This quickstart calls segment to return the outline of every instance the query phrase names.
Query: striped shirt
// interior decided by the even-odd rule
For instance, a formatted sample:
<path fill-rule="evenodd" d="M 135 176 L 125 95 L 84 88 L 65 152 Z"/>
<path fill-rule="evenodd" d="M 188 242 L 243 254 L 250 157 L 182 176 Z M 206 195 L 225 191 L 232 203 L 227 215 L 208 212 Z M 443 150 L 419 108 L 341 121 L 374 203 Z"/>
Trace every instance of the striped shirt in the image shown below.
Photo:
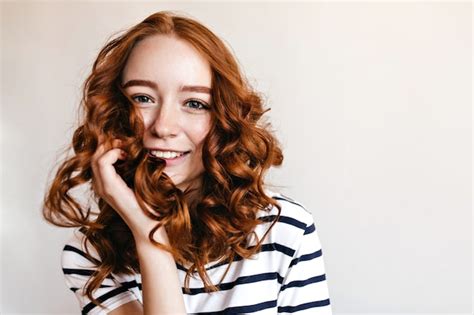
<path fill-rule="evenodd" d="M 191 277 L 189 282 L 190 292 L 183 292 L 184 303 L 188 314 L 232 314 L 253 313 L 262 314 L 291 313 L 321 315 L 332 314 L 321 245 L 314 223 L 313 216 L 299 203 L 285 196 L 267 190 L 267 194 L 277 201 L 281 206 L 281 215 L 263 242 L 261 251 L 251 258 L 234 260 L 227 274 L 219 287 L 219 291 L 210 293 L 204 291 L 204 285 L 199 276 Z M 105 310 L 93 304 L 84 294 L 85 284 L 96 268 L 94 264 L 84 256 L 83 240 L 84 236 L 79 229 L 75 229 L 63 249 L 61 263 L 67 286 L 76 296 L 83 314 L 105 314 L 130 301 L 137 300 L 142 304 L 141 277 L 139 273 L 132 275 L 110 274 L 93 294 L 107 309 Z M 274 206 L 270 212 L 261 210 L 257 215 L 262 223 L 256 226 L 255 231 L 260 239 L 273 221 L 279 210 Z M 206 269 L 213 284 L 217 284 L 227 268 L 227 263 L 208 263 Z M 183 288 L 187 266 L 177 265 L 180 282 Z M 92 246 L 88 243 L 90 254 L 100 261 L 100 257 Z"/>

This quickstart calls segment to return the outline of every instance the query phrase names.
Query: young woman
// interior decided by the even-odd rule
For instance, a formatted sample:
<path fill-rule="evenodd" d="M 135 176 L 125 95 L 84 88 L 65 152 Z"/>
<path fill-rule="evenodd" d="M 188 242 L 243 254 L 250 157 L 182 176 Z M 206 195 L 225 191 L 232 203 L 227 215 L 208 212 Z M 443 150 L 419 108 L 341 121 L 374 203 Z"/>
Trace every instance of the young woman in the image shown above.
<path fill-rule="evenodd" d="M 57 226 L 76 227 L 62 252 L 62 265 L 67 285 L 74 293 L 84 314 L 251 313 L 269 314 L 286 313 L 332 314 L 320 242 L 310 213 L 297 202 L 264 187 L 264 175 L 271 166 L 281 165 L 283 156 L 278 143 L 261 117 L 265 112 L 261 98 L 244 79 L 233 56 L 221 40 L 203 25 L 192 19 L 169 12 L 157 12 L 111 41 L 101 50 L 85 83 L 82 102 L 83 118 L 72 139 L 74 155 L 61 164 L 45 198 L 44 217 Z M 70 190 L 84 184 L 90 187 L 99 212 L 71 197 Z"/>

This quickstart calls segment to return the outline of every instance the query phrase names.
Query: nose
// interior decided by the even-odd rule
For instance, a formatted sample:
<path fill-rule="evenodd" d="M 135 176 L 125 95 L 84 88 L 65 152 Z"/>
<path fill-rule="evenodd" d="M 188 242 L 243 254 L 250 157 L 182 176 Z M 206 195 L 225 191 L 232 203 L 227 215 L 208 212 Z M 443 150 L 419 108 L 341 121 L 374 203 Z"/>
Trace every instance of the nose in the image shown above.
<path fill-rule="evenodd" d="M 174 137 L 178 134 L 179 128 L 179 113 L 176 106 L 174 106 L 171 102 L 167 102 L 162 104 L 157 110 L 155 117 L 152 123 L 151 129 L 151 133 L 155 136 L 159 138 L 163 138 Z"/>

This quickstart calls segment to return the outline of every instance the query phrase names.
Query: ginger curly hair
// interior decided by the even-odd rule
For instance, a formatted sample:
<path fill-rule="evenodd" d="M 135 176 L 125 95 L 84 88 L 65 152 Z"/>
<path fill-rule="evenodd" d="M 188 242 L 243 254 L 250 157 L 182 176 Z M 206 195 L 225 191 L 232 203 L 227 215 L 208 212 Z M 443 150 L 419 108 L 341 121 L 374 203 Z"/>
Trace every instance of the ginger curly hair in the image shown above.
<path fill-rule="evenodd" d="M 278 219 L 281 208 L 275 200 L 265 194 L 263 186 L 265 173 L 272 166 L 282 165 L 283 156 L 279 143 L 272 134 L 269 123 L 261 123 L 261 116 L 270 109 L 263 109 L 262 96 L 253 90 L 244 78 L 234 57 L 221 40 L 205 26 L 191 18 L 168 11 L 161 11 L 151 15 L 138 24 L 109 40 L 99 53 L 93 65 L 92 71 L 84 83 L 80 108 L 82 112 L 78 127 L 74 132 L 72 142 L 73 156 L 65 159 L 61 162 L 44 198 L 43 216 L 49 222 L 60 227 L 81 227 L 85 235 L 84 245 L 88 241 L 97 251 L 102 261 L 95 260 L 86 249 L 88 257 L 97 264 L 97 270 L 86 284 L 86 295 L 97 305 L 102 306 L 91 294 L 111 272 L 131 274 L 140 271 L 133 236 L 129 228 L 112 207 L 94 193 L 93 185 L 88 186 L 100 211 L 94 214 L 90 206 L 85 207 L 71 195 L 71 190 L 77 186 L 90 184 L 92 178 L 91 159 L 98 146 L 99 135 L 107 139 L 120 138 L 125 144 L 129 159 L 115 164 L 118 173 L 135 193 L 140 206 L 145 210 L 148 206 L 154 211 L 144 210 L 150 217 L 157 219 L 157 225 L 149 234 L 150 239 L 157 246 L 170 252 L 178 264 L 192 264 L 186 271 L 185 291 L 189 288 L 189 277 L 196 271 L 203 281 L 207 292 L 217 291 L 218 287 L 210 281 L 205 266 L 209 262 L 229 263 L 226 273 L 234 259 L 247 258 L 259 252 L 263 240 Z M 189 198 L 191 191 L 180 191 L 163 171 L 165 164 L 163 160 L 151 157 L 143 146 L 142 141 L 144 126 L 140 116 L 120 86 L 121 74 L 131 51 L 138 42 L 148 36 L 157 34 L 175 36 L 188 42 L 202 54 L 210 64 L 212 73 L 212 89 L 211 128 L 204 141 L 202 156 L 204 169 L 202 184 L 197 192 L 198 198 Z M 278 208 L 278 215 L 260 241 L 254 231 L 255 226 L 260 223 L 256 215 L 259 210 L 270 210 L 274 206 Z M 170 242 L 170 247 L 155 242 L 152 238 L 153 234 L 161 226 L 165 226 Z M 256 246 L 249 246 L 250 236 L 255 236 L 258 242 Z"/>

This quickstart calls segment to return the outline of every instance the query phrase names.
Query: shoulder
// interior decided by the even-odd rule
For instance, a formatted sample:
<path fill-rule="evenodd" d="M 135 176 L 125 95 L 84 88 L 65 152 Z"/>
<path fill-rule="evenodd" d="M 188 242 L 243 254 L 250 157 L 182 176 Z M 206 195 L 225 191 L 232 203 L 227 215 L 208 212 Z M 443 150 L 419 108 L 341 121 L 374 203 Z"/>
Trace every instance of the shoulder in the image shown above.
<path fill-rule="evenodd" d="M 266 189 L 266 194 L 277 202 L 281 209 L 280 216 L 281 219 L 279 221 L 284 223 L 291 224 L 296 227 L 303 230 L 309 226 L 314 225 L 314 219 L 312 214 L 303 203 L 281 193 L 273 191 Z M 278 209 L 275 207 L 273 207 L 270 212 L 274 215 L 278 214 Z M 266 213 L 263 210 L 262 213 Z"/>
<path fill-rule="evenodd" d="M 279 217 L 269 232 L 267 242 L 283 245 L 294 250 L 301 241 L 304 235 L 311 233 L 315 231 L 315 226 L 313 216 L 302 203 L 295 200 L 285 195 L 266 189 L 265 192 L 268 196 L 275 200 L 281 209 Z M 270 228 L 270 224 L 275 220 L 279 212 L 279 210 L 275 205 L 268 211 L 264 210 L 260 210 L 257 216 L 262 222 L 256 229 L 259 236 L 263 236 L 266 231 Z"/>
<path fill-rule="evenodd" d="M 62 269 L 67 287 L 74 293 L 79 303 L 82 314 L 105 314 L 114 309 L 124 304 L 134 300 L 141 301 L 141 297 L 136 280 L 135 275 L 116 274 L 112 273 L 108 275 L 92 293 L 93 298 L 98 300 L 107 310 L 103 310 L 94 304 L 89 298 L 86 293 L 86 288 L 92 276 L 95 275 L 101 263 L 100 257 L 95 249 L 89 242 L 85 242 L 86 238 L 85 234 L 79 229 L 74 229 L 69 238 L 65 243 L 62 252 L 61 259 Z"/>
<path fill-rule="evenodd" d="M 65 269 L 77 267 L 82 268 L 92 268 L 97 267 L 97 264 L 100 263 L 100 257 L 95 248 L 88 243 L 86 239 L 85 235 L 80 228 L 72 230 L 70 236 L 64 244 L 62 251 L 61 260 L 63 271 L 67 272 L 69 270 L 63 270 Z"/>
<path fill-rule="evenodd" d="M 61 264 L 62 270 L 67 279 L 72 278 L 83 280 L 85 277 L 89 277 L 93 275 L 102 263 L 100 256 L 94 246 L 87 240 L 86 235 L 82 232 L 81 228 L 77 228 L 72 231 L 70 236 L 64 244 L 61 255 Z M 113 279 L 119 281 L 123 281 L 130 280 L 131 275 L 111 273 L 106 279 Z"/>

